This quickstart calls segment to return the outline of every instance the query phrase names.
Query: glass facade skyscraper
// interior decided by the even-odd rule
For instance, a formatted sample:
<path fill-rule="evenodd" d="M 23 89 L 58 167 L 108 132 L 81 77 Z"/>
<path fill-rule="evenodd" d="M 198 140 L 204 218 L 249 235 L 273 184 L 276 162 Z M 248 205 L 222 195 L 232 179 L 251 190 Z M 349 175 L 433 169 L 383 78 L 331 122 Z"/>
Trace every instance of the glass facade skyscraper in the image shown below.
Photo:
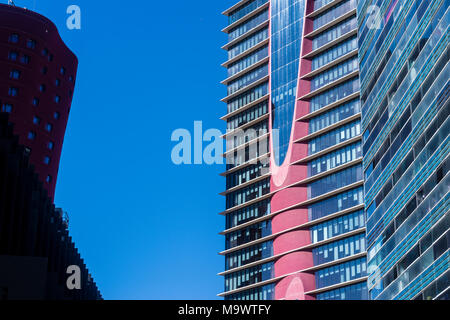
<path fill-rule="evenodd" d="M 450 130 L 449 109 L 449 0 L 420 1 L 380 0 L 376 1 L 360 0 L 358 4 L 358 35 L 362 116 L 363 145 L 365 182 L 364 189 L 367 223 L 368 267 L 368 282 L 369 298 L 382 300 L 401 299 L 449 299 L 449 189 L 450 185 L 449 134 Z"/>
<path fill-rule="evenodd" d="M 225 215 L 225 250 L 221 253 L 225 259 L 225 271 L 220 273 L 225 278 L 225 291 L 219 295 L 229 300 L 311 299 L 367 299 L 367 275 L 362 155 L 361 112 L 360 108 L 356 0 L 241 0 L 224 12 L 228 19 L 228 25 L 223 31 L 228 34 L 228 43 L 223 47 L 228 53 L 228 60 L 222 65 L 229 71 L 223 83 L 227 86 L 227 95 L 223 100 L 227 105 L 227 114 L 221 118 L 227 122 L 227 168 L 222 175 L 226 177 L 226 210 L 220 214 Z"/>

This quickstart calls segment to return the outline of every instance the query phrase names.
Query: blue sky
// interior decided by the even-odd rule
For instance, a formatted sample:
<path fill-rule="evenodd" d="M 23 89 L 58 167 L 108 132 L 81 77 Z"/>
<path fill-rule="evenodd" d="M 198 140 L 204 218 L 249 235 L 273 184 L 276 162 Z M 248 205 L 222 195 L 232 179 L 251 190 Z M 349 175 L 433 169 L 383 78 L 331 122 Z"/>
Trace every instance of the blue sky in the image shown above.
<path fill-rule="evenodd" d="M 224 218 L 217 214 L 224 209 L 225 199 L 217 194 L 225 189 L 225 179 L 218 174 L 225 169 L 219 165 L 191 165 L 177 166 L 171 163 L 170 152 L 175 143 L 170 141 L 172 131 L 178 128 L 193 130 L 193 121 L 202 120 L 204 129 L 213 128 L 225 129 L 225 123 L 218 118 L 226 112 L 226 106 L 218 100 L 226 94 L 225 87 L 219 84 L 225 77 L 225 70 L 219 65 L 226 60 L 226 53 L 219 48 L 226 42 L 226 36 L 219 31 L 226 25 L 226 18 L 219 14 L 236 0 L 113 1 L 61 0 L 16 0 L 16 5 L 33 9 L 51 19 L 57 26 L 63 39 L 79 58 L 78 77 L 61 160 L 55 202 L 70 214 L 70 233 L 106 299 L 217 299 L 216 294 L 223 290 L 223 280 L 215 274 L 223 270 L 225 260 L 216 253 L 224 248 L 224 239 L 217 234 L 224 228 Z M 73 4 L 80 6 L 82 22 L 81 30 L 66 29 L 67 7 Z"/>

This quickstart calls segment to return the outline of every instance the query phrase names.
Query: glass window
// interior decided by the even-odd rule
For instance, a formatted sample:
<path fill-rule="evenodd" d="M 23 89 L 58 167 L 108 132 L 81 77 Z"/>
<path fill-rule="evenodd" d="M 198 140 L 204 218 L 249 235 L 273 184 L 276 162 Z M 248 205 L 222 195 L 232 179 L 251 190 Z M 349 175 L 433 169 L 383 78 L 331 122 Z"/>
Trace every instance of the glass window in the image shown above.
<path fill-rule="evenodd" d="M 9 60 L 14 61 L 16 61 L 18 56 L 18 53 L 13 51 L 12 50 L 9 54 Z"/>
<path fill-rule="evenodd" d="M 34 49 L 36 46 L 36 41 L 32 39 L 28 39 L 27 42 L 27 48 Z"/>
<path fill-rule="evenodd" d="M 21 55 L 20 62 L 23 64 L 29 64 L 30 60 L 30 57 L 27 55 L 23 55 L 22 57 Z"/>
<path fill-rule="evenodd" d="M 12 111 L 13 106 L 10 104 L 6 103 L 2 105 L 2 109 L 1 110 L 2 112 L 11 113 Z"/>
<path fill-rule="evenodd" d="M 29 132 L 28 135 L 28 139 L 33 140 L 35 139 L 36 135 L 37 134 L 33 132 Z"/>
<path fill-rule="evenodd" d="M 8 93 L 10 96 L 15 97 L 18 95 L 18 89 L 13 87 L 10 87 Z"/>
<path fill-rule="evenodd" d="M 16 80 L 18 80 L 20 78 L 21 72 L 18 70 L 12 70 L 10 73 L 10 78 Z"/>
<path fill-rule="evenodd" d="M 11 34 L 9 38 L 9 41 L 12 43 L 18 43 L 19 39 L 19 35 L 17 34 Z"/>

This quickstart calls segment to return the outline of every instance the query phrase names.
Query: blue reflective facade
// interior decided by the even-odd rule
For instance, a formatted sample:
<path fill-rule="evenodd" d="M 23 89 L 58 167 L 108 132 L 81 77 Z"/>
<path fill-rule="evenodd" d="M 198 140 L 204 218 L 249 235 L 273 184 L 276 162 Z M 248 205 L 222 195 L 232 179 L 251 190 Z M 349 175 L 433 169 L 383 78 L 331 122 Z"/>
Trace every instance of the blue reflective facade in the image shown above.
<path fill-rule="evenodd" d="M 421 1 L 369 0 L 358 2 L 358 35 L 362 116 L 364 184 L 364 201 L 366 206 L 368 259 L 367 265 L 369 298 L 378 300 L 449 299 L 449 288 L 450 205 L 449 201 L 450 179 L 450 148 L 449 89 L 450 67 L 448 63 L 450 57 L 449 32 L 450 13 L 448 0 Z M 378 7 L 373 12 L 373 3 Z"/>
<path fill-rule="evenodd" d="M 274 138 L 273 151 L 276 165 L 281 165 L 285 158 L 289 145 L 296 102 L 301 46 L 303 27 L 303 17 L 305 9 L 305 0 L 271 0 L 271 97 L 272 119 L 272 130 L 278 130 L 278 140 L 276 134 Z"/>

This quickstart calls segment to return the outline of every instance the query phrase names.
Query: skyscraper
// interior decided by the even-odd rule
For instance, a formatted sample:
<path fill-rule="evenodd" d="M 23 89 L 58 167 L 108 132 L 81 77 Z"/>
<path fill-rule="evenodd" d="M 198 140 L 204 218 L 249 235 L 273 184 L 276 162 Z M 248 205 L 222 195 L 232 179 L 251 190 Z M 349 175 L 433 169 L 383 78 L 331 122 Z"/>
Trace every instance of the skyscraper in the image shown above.
<path fill-rule="evenodd" d="M 226 179 L 226 210 L 222 213 L 226 218 L 225 239 L 225 271 L 219 274 L 225 277 L 225 291 L 219 295 L 229 299 L 367 299 L 365 228 L 363 192 L 360 100 L 359 95 L 356 0 L 241 0 L 223 13 L 228 17 L 228 25 L 223 31 L 228 34 L 228 43 L 222 48 L 228 51 L 228 59 L 223 65 L 228 71 L 227 79 L 223 81 L 227 88 L 227 95 L 223 100 L 227 105 L 227 114 L 221 118 L 227 122 Z"/>
<path fill-rule="evenodd" d="M 95 300 L 103 298 L 69 234 L 62 210 L 55 208 L 53 201 L 61 151 L 74 88 L 77 65 L 77 58 L 63 43 L 55 26 L 51 21 L 36 13 L 17 7 L 0 4 L 0 300 L 44 299 L 59 300 Z M 80 281 L 75 281 L 76 289 L 66 284 L 71 274 Z"/>
<path fill-rule="evenodd" d="M 362 113 L 362 119 L 365 184 L 365 200 L 367 220 L 368 269 L 368 287 L 370 299 L 449 299 L 449 192 L 450 184 L 449 135 L 450 129 L 449 108 L 449 0 L 417 1 L 377 1 L 374 7 L 371 1 L 365 0 L 358 3 L 359 49 Z"/>
<path fill-rule="evenodd" d="M 78 61 L 75 55 L 69 50 L 61 39 L 56 27 L 50 20 L 32 11 L 12 6 L 0 4 L 0 112 L 6 112 L 10 114 L 9 120 L 14 124 L 15 134 L 19 136 L 20 143 L 28 148 L 30 159 L 51 199 L 54 196 L 60 157 L 74 89 Z"/>

